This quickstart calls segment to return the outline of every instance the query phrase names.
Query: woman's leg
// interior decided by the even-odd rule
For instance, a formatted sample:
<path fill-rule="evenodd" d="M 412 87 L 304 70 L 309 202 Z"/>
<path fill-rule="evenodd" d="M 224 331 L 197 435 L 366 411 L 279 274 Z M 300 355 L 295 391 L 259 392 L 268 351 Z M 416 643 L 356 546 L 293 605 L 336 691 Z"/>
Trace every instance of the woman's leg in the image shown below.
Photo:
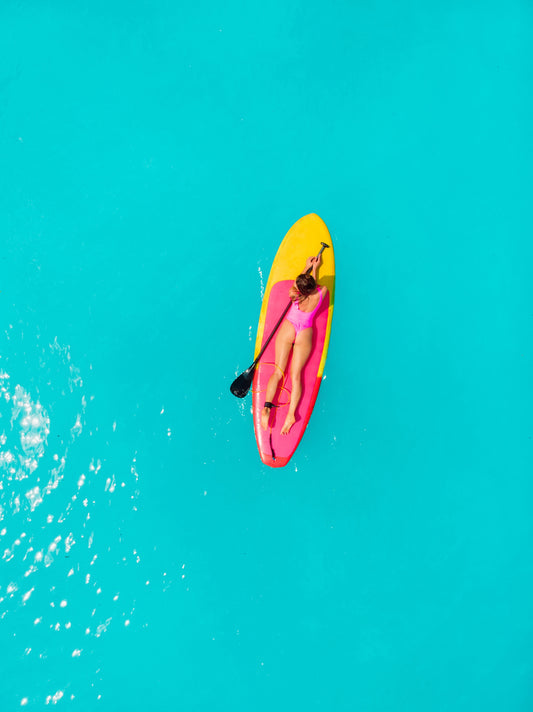
<path fill-rule="evenodd" d="M 274 398 L 280 382 L 284 374 L 286 368 L 289 355 L 295 341 L 295 330 L 292 324 L 284 319 L 279 329 L 275 342 L 275 368 L 273 373 L 268 382 L 265 397 L 265 402 L 272 402 Z M 261 414 L 261 427 L 265 430 L 267 429 L 270 416 L 270 408 L 264 407 Z"/>
<path fill-rule="evenodd" d="M 307 328 L 300 332 L 296 338 L 294 345 L 291 366 L 291 395 L 289 407 L 285 422 L 281 431 L 282 435 L 288 434 L 295 421 L 295 412 L 301 397 L 302 392 L 301 379 L 301 373 L 304 366 L 307 361 L 312 349 L 312 344 L 313 328 Z"/>

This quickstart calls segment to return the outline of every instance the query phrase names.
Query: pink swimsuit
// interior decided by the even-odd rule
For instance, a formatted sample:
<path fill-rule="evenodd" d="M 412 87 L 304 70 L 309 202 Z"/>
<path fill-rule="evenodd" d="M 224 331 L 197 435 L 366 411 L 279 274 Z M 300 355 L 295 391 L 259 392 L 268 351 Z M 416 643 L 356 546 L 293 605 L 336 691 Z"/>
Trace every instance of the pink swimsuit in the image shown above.
<path fill-rule="evenodd" d="M 320 290 L 320 297 L 317 306 L 310 312 L 305 312 L 300 310 L 297 301 L 294 301 L 289 310 L 286 319 L 295 327 L 296 336 L 304 329 L 312 327 L 315 314 L 316 314 L 322 302 L 324 291 L 323 287 L 317 286 Z"/>

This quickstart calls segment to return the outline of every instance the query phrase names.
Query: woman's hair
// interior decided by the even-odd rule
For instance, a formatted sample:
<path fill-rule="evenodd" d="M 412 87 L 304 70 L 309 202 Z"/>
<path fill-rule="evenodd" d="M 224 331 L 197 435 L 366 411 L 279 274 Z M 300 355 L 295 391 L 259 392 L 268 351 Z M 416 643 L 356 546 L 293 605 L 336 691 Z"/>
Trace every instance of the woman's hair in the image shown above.
<path fill-rule="evenodd" d="M 303 299 L 315 291 L 317 285 L 315 280 L 313 276 L 309 274 L 300 274 L 296 279 L 296 285 Z"/>

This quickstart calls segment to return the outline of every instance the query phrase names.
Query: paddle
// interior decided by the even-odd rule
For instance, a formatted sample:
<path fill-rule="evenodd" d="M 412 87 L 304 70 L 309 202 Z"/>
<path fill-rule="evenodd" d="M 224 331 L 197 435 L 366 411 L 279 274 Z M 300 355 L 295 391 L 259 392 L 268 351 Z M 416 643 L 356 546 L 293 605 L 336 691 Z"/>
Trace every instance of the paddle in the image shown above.
<path fill-rule="evenodd" d="M 286 315 L 292 304 L 292 300 L 290 300 L 273 329 L 264 344 L 260 352 L 252 364 L 234 380 L 230 387 L 232 394 L 241 399 L 246 396 L 252 383 L 255 369 L 259 361 L 276 332 Z M 322 246 L 317 256 L 317 260 L 324 250 L 330 246 L 321 241 Z M 309 267 L 305 274 L 310 274 L 313 267 Z"/>

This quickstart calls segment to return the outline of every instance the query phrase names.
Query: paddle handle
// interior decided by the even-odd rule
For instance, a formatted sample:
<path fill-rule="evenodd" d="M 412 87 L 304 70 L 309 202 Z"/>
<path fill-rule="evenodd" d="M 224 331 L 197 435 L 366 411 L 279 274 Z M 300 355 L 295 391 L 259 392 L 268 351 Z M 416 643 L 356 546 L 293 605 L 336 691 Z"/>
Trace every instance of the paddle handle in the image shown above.
<path fill-rule="evenodd" d="M 253 363 L 247 370 L 248 371 L 255 369 L 256 366 L 282 322 L 289 310 L 292 304 L 292 300 L 290 300 L 277 322 L 267 339 L 260 352 L 256 358 Z M 329 248 L 329 245 L 321 241 L 322 246 L 317 256 L 317 260 L 321 256 L 322 252 L 327 248 Z M 306 270 L 306 274 L 310 274 L 312 270 L 312 267 L 310 267 Z"/>

